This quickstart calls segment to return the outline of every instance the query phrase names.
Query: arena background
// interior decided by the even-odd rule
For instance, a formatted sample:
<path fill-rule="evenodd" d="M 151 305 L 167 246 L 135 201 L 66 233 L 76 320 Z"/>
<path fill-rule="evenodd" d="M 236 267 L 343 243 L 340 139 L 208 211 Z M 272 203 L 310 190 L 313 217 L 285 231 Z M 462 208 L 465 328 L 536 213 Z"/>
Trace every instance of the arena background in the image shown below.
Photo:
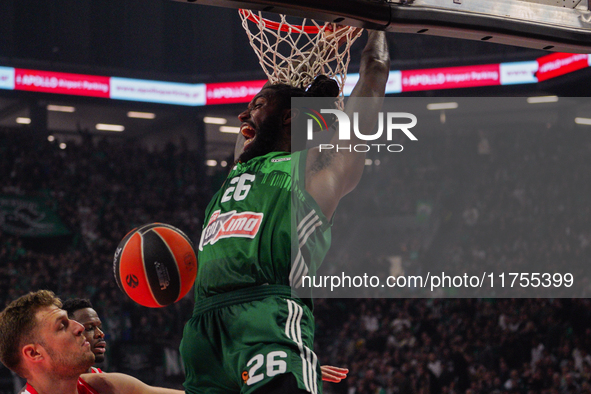
<path fill-rule="evenodd" d="M 183 379 L 177 352 L 183 325 L 193 308 L 190 296 L 173 306 L 155 310 L 136 306 L 119 291 L 112 276 L 112 255 L 119 240 L 136 225 L 160 220 L 178 227 L 196 241 L 199 237 L 204 207 L 228 170 L 221 162 L 231 163 L 234 134 L 219 133 L 219 126 L 202 122 L 205 117 L 226 117 L 228 126 L 238 126 L 236 117 L 245 104 L 212 105 L 195 107 L 0 89 L 0 199 L 23 202 L 19 211 L 3 210 L 0 234 L 0 301 L 2 305 L 31 290 L 50 288 L 62 297 L 90 297 L 104 324 L 108 346 L 105 370 L 127 372 L 151 384 L 178 387 Z M 436 299 L 394 300 L 379 299 L 317 300 L 317 352 L 322 363 L 348 367 L 351 372 L 342 384 L 325 384 L 326 393 L 390 393 L 591 392 L 591 311 L 589 299 Z M 405 164 L 389 163 L 397 168 L 395 176 L 383 180 L 392 187 L 377 197 L 390 202 L 391 211 L 382 213 L 401 225 L 395 238 L 397 265 L 414 269 L 428 266 L 439 258 L 476 264 L 524 256 L 559 266 L 574 258 L 589 261 L 591 230 L 589 226 L 589 130 L 576 126 L 577 141 L 557 138 L 550 129 L 534 122 L 519 135 L 502 130 L 455 129 L 450 126 L 429 151 L 418 152 Z M 0 2 L 0 67 L 197 84 L 265 79 L 234 10 L 154 0 L 40 2 L 29 0 L 7 0 Z M 388 34 L 393 70 L 436 68 L 536 60 L 548 52 L 478 42 L 405 34 Z M 588 97 L 591 69 L 585 68 L 540 83 L 404 93 L 395 96 L 449 97 L 486 96 L 535 96 Z M 417 218 L 417 205 L 427 201 L 433 215 L 418 231 L 408 231 L 408 217 Z M 21 386 L 4 366 L 0 370 L 0 393 L 15 393 Z M 392 257 L 381 254 L 338 258 L 351 266 Z M 95 123 L 125 124 L 125 131 L 118 133 L 95 130 Z M 356 72 L 363 38 L 354 46 L 350 72 Z M 130 111 L 155 113 L 155 119 L 131 119 L 125 115 Z M 74 113 L 47 111 L 47 105 L 74 106 Z M 355 208 L 368 202 L 363 194 L 344 203 Z M 481 246 L 492 237 L 497 237 L 494 251 Z M 541 206 L 534 197 L 540 193 L 551 195 Z M 348 231 L 348 222 L 338 222 L 335 231 Z M 16 124 L 18 117 L 31 119 L 30 124 Z M 476 163 L 471 168 L 456 165 L 465 162 Z M 535 176 L 540 172 L 553 173 L 552 177 Z M 563 184 L 576 185 L 575 190 L 565 189 Z"/>

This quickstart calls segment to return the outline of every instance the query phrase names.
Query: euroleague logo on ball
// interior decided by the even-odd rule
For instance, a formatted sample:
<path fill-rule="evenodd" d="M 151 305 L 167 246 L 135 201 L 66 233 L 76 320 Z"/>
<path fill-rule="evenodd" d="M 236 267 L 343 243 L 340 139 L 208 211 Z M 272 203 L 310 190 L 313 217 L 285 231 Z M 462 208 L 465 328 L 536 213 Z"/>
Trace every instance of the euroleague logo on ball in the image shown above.
<path fill-rule="evenodd" d="M 126 276 L 126 281 L 127 285 L 131 287 L 131 288 L 135 288 L 139 285 L 139 281 L 137 277 L 134 275 L 129 274 L 129 275 Z"/>

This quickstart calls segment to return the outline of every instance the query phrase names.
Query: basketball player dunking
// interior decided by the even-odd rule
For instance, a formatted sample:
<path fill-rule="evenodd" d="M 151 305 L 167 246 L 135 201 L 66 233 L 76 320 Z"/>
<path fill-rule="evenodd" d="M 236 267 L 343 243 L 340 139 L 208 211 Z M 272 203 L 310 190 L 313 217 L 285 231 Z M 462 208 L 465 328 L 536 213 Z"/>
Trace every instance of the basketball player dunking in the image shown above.
<path fill-rule="evenodd" d="M 365 160 L 364 153 L 342 151 L 329 153 L 313 150 L 291 153 L 291 124 L 297 120 L 298 113 L 291 111 L 291 97 L 335 97 L 339 90 L 337 83 L 325 77 L 318 77 L 307 91 L 287 85 L 277 84 L 264 87 L 239 116 L 242 125 L 237 143 L 238 160 L 221 189 L 209 204 L 199 247 L 199 270 L 195 286 L 196 300 L 193 316 L 185 326 L 181 348 L 186 374 L 185 388 L 187 393 L 318 393 L 322 391 L 321 370 L 313 349 L 314 327 L 311 301 L 292 296 L 290 285 L 290 272 L 292 264 L 322 260 L 329 247 L 331 219 L 341 198 L 352 190 L 360 180 Z M 362 55 L 360 77 L 345 107 L 346 114 L 359 113 L 359 130 L 368 133 L 372 129 L 382 104 L 389 71 L 389 55 L 384 32 L 371 31 Z M 248 223 L 248 233 L 232 231 L 232 220 Z M 293 243 L 291 233 L 302 232 Z M 316 266 L 308 266 L 310 275 L 314 274 Z M 289 214 L 293 195 L 296 200 Z"/>

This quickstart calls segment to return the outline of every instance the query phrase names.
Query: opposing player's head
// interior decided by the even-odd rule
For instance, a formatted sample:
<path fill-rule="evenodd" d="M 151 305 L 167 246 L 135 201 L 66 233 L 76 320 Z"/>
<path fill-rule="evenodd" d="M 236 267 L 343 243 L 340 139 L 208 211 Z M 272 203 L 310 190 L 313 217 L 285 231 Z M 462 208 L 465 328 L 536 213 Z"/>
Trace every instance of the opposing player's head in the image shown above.
<path fill-rule="evenodd" d="M 64 301 L 62 308 L 67 312 L 69 318 L 76 321 L 84 326 L 84 332 L 83 334 L 88 342 L 90 343 L 91 349 L 95 356 L 95 363 L 101 363 L 104 361 L 106 348 L 105 335 L 102 329 L 102 323 L 96 311 L 94 309 L 89 299 L 73 298 Z"/>
<path fill-rule="evenodd" d="M 298 141 L 297 146 L 292 146 L 291 129 L 293 121 L 297 119 L 298 114 L 291 111 L 291 97 L 324 97 L 335 98 L 339 93 L 339 88 L 337 82 L 325 76 L 319 76 L 307 90 L 284 84 L 276 84 L 264 87 L 250 102 L 247 109 L 241 113 L 238 117 L 241 122 L 241 126 L 234 156 L 241 162 L 246 162 L 253 158 L 277 151 L 288 151 L 303 149 L 302 143 Z M 305 146 L 304 132 L 302 128 L 302 140 Z M 333 99 L 330 107 L 334 107 L 335 100 Z"/>
<path fill-rule="evenodd" d="M 0 359 L 5 366 L 27 379 L 34 379 L 40 374 L 48 374 L 60 378 L 75 378 L 86 371 L 94 362 L 94 356 L 90 349 L 90 345 L 82 334 L 84 330 L 82 325 L 68 318 L 67 314 L 61 307 L 61 301 L 51 291 L 41 290 L 23 296 L 9 304 L 0 314 Z"/>

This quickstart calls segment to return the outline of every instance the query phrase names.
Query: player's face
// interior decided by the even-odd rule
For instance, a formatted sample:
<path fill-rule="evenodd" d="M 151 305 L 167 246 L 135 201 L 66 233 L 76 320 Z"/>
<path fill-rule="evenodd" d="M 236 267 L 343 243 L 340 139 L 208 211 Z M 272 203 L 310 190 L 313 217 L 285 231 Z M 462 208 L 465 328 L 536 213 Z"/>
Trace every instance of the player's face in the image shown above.
<path fill-rule="evenodd" d="M 276 104 L 274 99 L 275 91 L 268 89 L 263 89 L 249 104 L 247 109 L 238 116 L 241 123 L 240 133 L 238 139 L 235 153 L 241 162 L 245 162 L 252 158 L 257 157 L 275 151 L 290 151 L 289 135 L 285 135 L 284 112 Z"/>
<path fill-rule="evenodd" d="M 106 343 L 104 339 L 105 336 L 102 330 L 102 323 L 96 311 L 91 308 L 83 308 L 75 311 L 73 314 L 73 319 L 84 326 L 84 330 L 83 335 L 90 344 L 90 347 L 95 356 L 95 363 L 100 363 L 104 361 L 106 348 Z"/>
<path fill-rule="evenodd" d="M 38 322 L 37 333 L 39 340 L 40 351 L 44 351 L 44 359 L 47 363 L 47 370 L 57 376 L 64 378 L 74 378 L 85 372 L 91 367 L 94 362 L 94 355 L 90 348 L 90 344 L 82 334 L 84 331 L 84 327 L 76 321 L 68 319 L 67 314 L 65 311 L 55 306 L 51 306 L 40 310 L 35 314 Z"/>

